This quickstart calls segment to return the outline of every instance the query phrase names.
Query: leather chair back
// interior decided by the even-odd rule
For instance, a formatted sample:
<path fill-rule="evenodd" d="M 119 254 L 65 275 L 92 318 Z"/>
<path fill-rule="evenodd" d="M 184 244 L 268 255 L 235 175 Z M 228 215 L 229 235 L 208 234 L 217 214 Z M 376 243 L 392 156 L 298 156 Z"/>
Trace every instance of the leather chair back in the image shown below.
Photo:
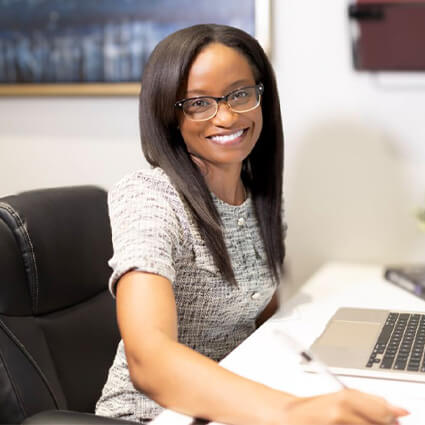
<path fill-rule="evenodd" d="M 111 366 L 120 337 L 115 316 L 115 303 L 106 288 L 110 272 L 107 261 L 112 255 L 112 245 L 105 191 L 96 187 L 82 186 L 31 191 L 0 199 L 0 423 L 20 423 L 23 419 L 40 411 L 51 409 L 65 409 L 92 413 Z"/>

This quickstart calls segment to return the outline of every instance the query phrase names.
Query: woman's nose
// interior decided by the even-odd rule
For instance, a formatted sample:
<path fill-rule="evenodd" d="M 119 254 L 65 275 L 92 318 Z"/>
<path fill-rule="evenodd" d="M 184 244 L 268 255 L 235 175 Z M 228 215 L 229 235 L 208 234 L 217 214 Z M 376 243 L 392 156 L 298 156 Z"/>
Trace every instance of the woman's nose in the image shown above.
<path fill-rule="evenodd" d="M 229 105 L 225 102 L 219 102 L 217 112 L 215 116 L 213 117 L 212 121 L 217 125 L 225 126 L 233 124 L 234 122 L 237 118 L 237 113 L 232 110 Z"/>

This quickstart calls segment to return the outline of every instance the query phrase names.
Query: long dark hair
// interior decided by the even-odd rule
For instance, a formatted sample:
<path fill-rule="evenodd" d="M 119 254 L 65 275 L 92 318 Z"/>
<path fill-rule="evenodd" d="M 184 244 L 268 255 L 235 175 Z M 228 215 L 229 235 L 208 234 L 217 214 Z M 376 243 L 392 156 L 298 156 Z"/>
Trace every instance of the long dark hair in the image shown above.
<path fill-rule="evenodd" d="M 191 159 L 179 130 L 176 112 L 174 106 L 188 75 L 191 64 L 203 48 L 213 42 L 218 42 L 238 50 L 248 59 L 257 82 L 261 81 L 264 86 L 264 95 L 262 99 L 263 128 L 255 147 L 243 163 L 242 178 L 251 195 L 272 276 L 278 281 L 284 257 L 283 233 L 281 211 L 283 160 L 283 134 L 279 100 L 274 73 L 270 63 L 262 48 L 255 39 L 243 31 L 232 27 L 212 24 L 203 24 L 189 27 L 175 32 L 160 42 L 153 51 L 144 70 L 140 98 L 140 129 L 143 152 L 148 162 L 155 167 L 161 167 L 171 180 L 179 193 L 189 206 L 201 234 L 214 259 L 216 264 L 229 282 L 237 284 L 221 230 L 221 221 L 208 188 L 200 171 Z"/>

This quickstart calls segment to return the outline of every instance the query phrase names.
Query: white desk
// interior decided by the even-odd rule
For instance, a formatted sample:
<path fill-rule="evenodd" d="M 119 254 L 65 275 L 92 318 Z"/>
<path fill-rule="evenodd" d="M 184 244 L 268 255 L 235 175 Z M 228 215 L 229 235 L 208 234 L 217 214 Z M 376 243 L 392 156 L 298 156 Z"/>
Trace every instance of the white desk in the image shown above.
<path fill-rule="evenodd" d="M 222 361 L 221 365 L 241 375 L 272 387 L 302 396 L 313 395 L 336 390 L 335 383 L 325 376 L 304 372 L 299 365 L 299 358 L 284 345 L 273 333 L 273 329 L 280 328 L 308 347 L 321 332 L 332 315 L 341 306 L 363 307 L 425 311 L 425 302 L 417 297 L 389 283 L 382 278 L 382 268 L 374 265 L 360 265 L 340 263 L 328 263 L 309 279 L 299 292 L 286 302 L 277 313 Z M 399 422 L 404 425 L 414 425 L 425 423 L 425 384 L 352 377 L 340 377 L 350 387 L 381 395 L 394 403 L 407 408 L 412 414 Z M 152 425 L 187 425 L 191 423 L 191 418 L 167 410 L 154 421 Z"/>

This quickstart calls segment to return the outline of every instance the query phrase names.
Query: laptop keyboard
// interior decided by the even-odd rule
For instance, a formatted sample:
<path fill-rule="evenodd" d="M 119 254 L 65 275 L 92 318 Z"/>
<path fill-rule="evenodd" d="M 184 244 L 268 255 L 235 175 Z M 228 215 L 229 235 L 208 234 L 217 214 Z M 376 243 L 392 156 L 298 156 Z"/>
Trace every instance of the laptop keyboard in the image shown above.
<path fill-rule="evenodd" d="M 425 336 L 425 314 L 419 314 L 399 313 L 391 312 L 388 316 L 368 361 L 365 367 L 378 367 L 382 369 L 387 369 L 425 372 L 425 360 L 424 356 Z"/>

